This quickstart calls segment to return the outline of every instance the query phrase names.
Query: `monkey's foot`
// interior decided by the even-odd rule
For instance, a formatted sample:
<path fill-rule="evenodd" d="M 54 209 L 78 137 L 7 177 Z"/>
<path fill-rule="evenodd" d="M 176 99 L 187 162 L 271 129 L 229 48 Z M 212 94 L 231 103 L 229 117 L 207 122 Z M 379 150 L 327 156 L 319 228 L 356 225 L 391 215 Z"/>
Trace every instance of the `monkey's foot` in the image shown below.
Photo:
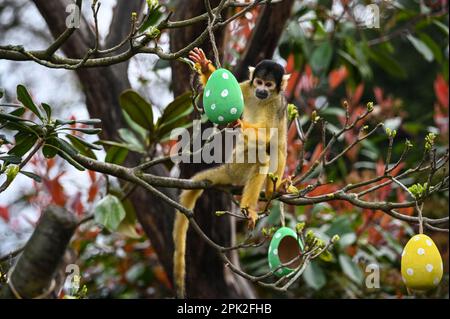
<path fill-rule="evenodd" d="M 257 211 L 253 209 L 246 207 L 248 208 L 241 208 L 241 210 L 243 213 L 243 214 L 247 216 L 248 222 L 248 228 L 250 229 L 254 229 L 256 225 L 256 222 L 259 216 L 258 215 Z"/>
<path fill-rule="evenodd" d="M 272 198 L 274 192 L 273 183 L 269 183 L 270 188 L 269 186 L 265 191 L 265 197 L 268 201 L 269 200 Z M 278 183 L 277 181 L 277 185 L 275 189 L 275 192 L 279 192 L 283 187 L 291 181 L 289 177 L 282 180 Z"/>

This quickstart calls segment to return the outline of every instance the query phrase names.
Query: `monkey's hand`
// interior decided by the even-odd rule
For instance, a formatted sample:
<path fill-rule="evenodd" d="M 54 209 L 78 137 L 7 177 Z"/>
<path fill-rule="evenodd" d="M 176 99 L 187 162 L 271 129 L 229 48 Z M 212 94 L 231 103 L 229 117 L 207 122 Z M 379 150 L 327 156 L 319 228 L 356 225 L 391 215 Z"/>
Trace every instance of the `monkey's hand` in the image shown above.
<path fill-rule="evenodd" d="M 266 126 L 256 123 L 257 124 L 253 124 L 249 122 L 239 119 L 237 120 L 239 124 L 240 125 L 242 130 L 248 129 L 249 128 L 256 129 L 265 127 Z"/>
<path fill-rule="evenodd" d="M 201 48 L 196 47 L 196 48 L 189 52 L 189 57 L 195 64 L 197 71 L 200 75 L 202 84 L 205 85 L 209 77 L 215 70 L 215 68 L 212 63 L 211 60 L 207 59 L 207 58 L 204 52 Z"/>
<path fill-rule="evenodd" d="M 248 220 L 248 228 L 252 230 L 255 228 L 257 219 L 259 218 L 257 211 L 253 209 L 246 207 L 248 208 L 241 208 L 242 212 L 247 216 Z"/>

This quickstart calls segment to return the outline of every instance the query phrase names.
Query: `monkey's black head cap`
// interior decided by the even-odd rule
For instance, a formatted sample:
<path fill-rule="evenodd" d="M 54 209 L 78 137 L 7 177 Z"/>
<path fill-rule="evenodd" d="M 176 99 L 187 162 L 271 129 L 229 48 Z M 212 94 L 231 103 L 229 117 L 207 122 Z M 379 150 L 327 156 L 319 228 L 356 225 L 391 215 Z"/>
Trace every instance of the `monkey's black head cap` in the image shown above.
<path fill-rule="evenodd" d="M 251 80 L 253 83 L 254 78 L 257 77 L 265 80 L 274 81 L 276 85 L 278 90 L 280 90 L 283 76 L 285 73 L 283 66 L 277 63 L 272 60 L 263 60 L 257 64 L 254 72 L 253 77 Z"/>

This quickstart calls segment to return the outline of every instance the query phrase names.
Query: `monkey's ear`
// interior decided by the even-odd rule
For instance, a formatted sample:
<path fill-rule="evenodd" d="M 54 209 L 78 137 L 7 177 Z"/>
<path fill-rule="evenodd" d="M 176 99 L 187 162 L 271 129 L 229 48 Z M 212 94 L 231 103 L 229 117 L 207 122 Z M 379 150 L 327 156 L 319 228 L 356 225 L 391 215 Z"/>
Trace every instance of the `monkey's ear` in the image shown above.
<path fill-rule="evenodd" d="M 291 74 L 285 74 L 285 76 L 284 74 L 282 78 L 281 89 L 283 91 L 285 91 L 287 87 L 288 82 L 291 76 Z"/>
<path fill-rule="evenodd" d="M 248 77 L 250 81 L 251 80 L 253 79 L 253 75 L 255 70 L 255 67 L 250 66 L 248 67 L 249 75 Z"/>

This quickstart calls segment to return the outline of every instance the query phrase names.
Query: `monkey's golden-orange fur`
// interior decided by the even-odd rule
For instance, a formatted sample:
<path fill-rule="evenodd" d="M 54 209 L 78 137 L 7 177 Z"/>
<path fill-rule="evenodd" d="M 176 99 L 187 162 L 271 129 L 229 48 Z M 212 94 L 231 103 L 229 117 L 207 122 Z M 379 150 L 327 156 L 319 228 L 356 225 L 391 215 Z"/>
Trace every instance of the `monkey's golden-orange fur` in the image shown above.
<path fill-rule="evenodd" d="M 208 180 L 213 185 L 227 185 L 231 184 L 244 186 L 240 206 L 248 214 L 249 222 L 249 227 L 254 228 L 258 215 L 258 201 L 260 193 L 266 182 L 266 197 L 270 197 L 273 191 L 282 179 L 285 167 L 286 154 L 287 120 L 286 104 L 283 94 L 276 92 L 266 99 L 262 100 L 257 98 L 254 93 L 254 89 L 249 80 L 240 84 L 242 91 L 245 105 L 241 125 L 246 143 L 242 147 L 237 146 L 232 152 L 235 157 L 237 153 L 244 152 L 244 158 L 247 159 L 248 141 L 253 135 L 245 133 L 250 129 L 262 128 L 266 129 L 265 143 L 269 143 L 270 135 L 270 129 L 275 127 L 278 131 L 278 149 L 276 170 L 274 174 L 278 177 L 277 185 L 273 185 L 272 179 L 267 178 L 270 162 L 269 154 L 261 161 L 250 163 L 246 160 L 242 163 L 233 162 L 200 172 L 192 177 L 192 181 Z M 186 240 L 189 222 L 188 218 L 180 212 L 177 212 L 174 226 L 173 235 L 175 247 L 174 258 L 174 279 L 177 291 L 177 297 L 184 298 L 185 294 L 185 262 Z M 183 190 L 180 196 L 180 204 L 193 211 L 196 202 L 204 190 L 194 190 Z M 201 69 L 197 64 L 201 80 L 204 86 L 210 74 L 216 69 L 209 63 L 208 71 L 202 74 Z M 284 91 L 285 83 L 281 86 Z"/>

